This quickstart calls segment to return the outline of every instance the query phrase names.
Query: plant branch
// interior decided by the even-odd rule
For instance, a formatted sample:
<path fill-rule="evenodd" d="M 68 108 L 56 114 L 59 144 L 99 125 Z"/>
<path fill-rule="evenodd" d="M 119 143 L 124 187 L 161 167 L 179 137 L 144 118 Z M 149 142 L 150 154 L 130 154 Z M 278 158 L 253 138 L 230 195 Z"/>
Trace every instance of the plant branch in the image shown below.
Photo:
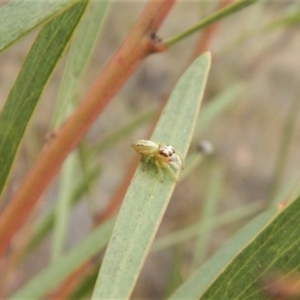
<path fill-rule="evenodd" d="M 168 47 L 176 43 L 194 33 L 228 16 L 256 2 L 258 0 L 242 0 L 229 5 L 208 17 L 203 19 L 202 21 L 193 26 L 179 34 L 166 40 L 164 44 Z"/>
<path fill-rule="evenodd" d="M 156 36 L 156 32 L 169 12 L 175 1 L 176 0 L 151 0 L 146 6 L 135 26 L 115 55 L 106 67 L 81 103 L 75 111 L 55 134 L 51 141 L 46 144 L 39 157 L 26 178 L 16 192 L 1 216 L 0 221 L 0 256 L 4 253 L 16 231 L 20 228 L 59 169 L 64 160 L 80 141 L 98 116 L 121 87 L 146 56 L 153 53 L 166 50 L 161 41 Z"/>

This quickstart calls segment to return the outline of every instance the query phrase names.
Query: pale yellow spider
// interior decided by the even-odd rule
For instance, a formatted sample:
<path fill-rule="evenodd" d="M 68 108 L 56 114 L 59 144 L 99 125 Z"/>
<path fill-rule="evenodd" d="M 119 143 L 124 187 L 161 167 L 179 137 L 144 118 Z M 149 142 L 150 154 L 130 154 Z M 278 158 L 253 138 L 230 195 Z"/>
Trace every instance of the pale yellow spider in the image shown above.
<path fill-rule="evenodd" d="M 145 158 L 145 164 L 152 160 L 156 166 L 161 180 L 163 183 L 163 174 L 161 168 L 165 168 L 169 172 L 173 179 L 177 182 L 176 176 L 173 170 L 170 166 L 173 166 L 175 169 L 184 168 L 184 161 L 182 156 L 173 146 L 158 142 L 147 140 L 138 140 L 132 144 L 132 147 Z"/>

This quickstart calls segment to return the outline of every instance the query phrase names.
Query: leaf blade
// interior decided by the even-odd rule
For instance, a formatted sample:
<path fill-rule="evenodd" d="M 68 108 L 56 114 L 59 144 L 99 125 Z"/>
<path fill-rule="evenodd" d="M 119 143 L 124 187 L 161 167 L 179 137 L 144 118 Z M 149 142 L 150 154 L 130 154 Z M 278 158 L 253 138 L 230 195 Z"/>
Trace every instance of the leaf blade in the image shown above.
<path fill-rule="evenodd" d="M 271 209 L 263 213 L 258 216 L 245 226 L 216 253 L 187 280 L 173 293 L 169 299 L 188 299 L 190 300 L 199 298 L 211 284 L 218 275 L 223 272 L 227 265 L 233 260 L 237 253 L 247 245 L 251 239 L 255 237 L 260 232 L 262 227 L 269 223 L 277 212 L 275 209 Z M 222 297 L 219 299 L 226 299 Z"/>
<path fill-rule="evenodd" d="M 64 279 L 81 265 L 92 257 L 102 249 L 107 243 L 112 230 L 115 219 L 111 219 L 106 222 L 91 232 L 85 239 L 80 242 L 80 244 L 75 246 L 69 251 L 63 255 L 56 261 L 52 263 L 39 274 L 32 279 L 12 295 L 10 299 L 35 299 L 40 298 L 60 284 Z"/>
<path fill-rule="evenodd" d="M 141 167 L 139 167 L 127 192 L 115 227 L 101 267 L 93 295 L 93 299 L 129 298 L 143 263 L 149 250 L 152 241 L 157 230 L 175 185 L 171 178 L 166 178 L 164 185 L 159 181 L 154 168 L 147 167 L 147 172 L 142 172 Z M 210 54 L 206 53 L 199 58 L 194 63 L 181 78 L 172 93 L 153 134 L 151 139 L 155 141 L 162 141 L 171 144 L 185 156 L 191 139 L 199 109 L 210 65 Z"/>
<path fill-rule="evenodd" d="M 246 299 L 261 300 L 266 299 L 261 279 L 265 275 L 277 273 L 287 274 L 291 272 L 300 272 L 300 256 L 299 252 L 300 242 L 300 226 L 299 222 L 300 208 L 300 197 L 299 197 L 279 214 L 243 251 L 239 253 L 225 270 L 214 282 L 200 299 L 219 299 L 221 294 L 223 299 Z M 225 283 L 230 281 L 230 285 Z"/>
<path fill-rule="evenodd" d="M 80 0 L 71 0 L 49 1 L 48 2 L 42 1 L 29 1 L 11 0 L 8 4 L 1 8 L 0 13 L 0 52 L 7 48 L 16 41 L 43 23 L 49 21 L 49 19 L 53 18 Z"/>
<path fill-rule="evenodd" d="M 49 79 L 56 64 L 60 58 L 86 6 L 87 1 L 82 1 L 72 7 L 66 12 L 55 19 L 50 23 L 46 25 L 37 38 L 30 51 L 25 61 L 17 79 L 10 93 L 0 116 L 0 195 L 2 193 L 21 142 L 28 124 L 48 80 Z M 47 53 L 47 59 L 45 59 L 45 53 Z"/>

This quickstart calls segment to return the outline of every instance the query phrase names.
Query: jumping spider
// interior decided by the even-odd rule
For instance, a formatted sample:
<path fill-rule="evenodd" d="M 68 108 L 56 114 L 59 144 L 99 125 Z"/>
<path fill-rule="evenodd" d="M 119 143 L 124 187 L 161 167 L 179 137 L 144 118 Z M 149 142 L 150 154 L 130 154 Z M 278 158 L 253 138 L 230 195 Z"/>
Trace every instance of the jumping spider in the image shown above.
<path fill-rule="evenodd" d="M 177 182 L 176 176 L 173 170 L 170 166 L 176 169 L 184 169 L 184 161 L 182 156 L 173 146 L 158 142 L 147 140 L 138 140 L 132 144 L 132 147 L 145 158 L 145 164 L 152 160 L 156 166 L 159 173 L 160 179 L 163 183 L 163 175 L 162 168 L 166 169 L 175 181 Z"/>

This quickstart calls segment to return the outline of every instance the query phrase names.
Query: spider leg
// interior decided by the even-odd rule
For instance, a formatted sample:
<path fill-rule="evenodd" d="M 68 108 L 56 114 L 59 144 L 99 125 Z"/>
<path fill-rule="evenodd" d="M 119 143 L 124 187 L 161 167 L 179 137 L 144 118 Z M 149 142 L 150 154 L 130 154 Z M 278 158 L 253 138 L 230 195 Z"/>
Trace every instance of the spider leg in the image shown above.
<path fill-rule="evenodd" d="M 146 165 L 152 157 L 150 156 L 145 157 L 144 155 L 145 158 L 145 160 L 144 158 Z"/>
<path fill-rule="evenodd" d="M 179 159 L 181 164 L 181 169 L 183 170 L 185 166 L 184 164 L 184 160 L 182 154 L 178 151 L 176 150 L 175 152 Z"/>
<path fill-rule="evenodd" d="M 148 157 L 144 156 L 143 157 L 143 162 L 142 171 L 146 170 L 145 169 L 146 164 L 148 163 L 151 158 L 151 156 L 146 156 Z"/>
<path fill-rule="evenodd" d="M 161 162 L 161 166 L 166 169 L 175 181 L 176 182 L 178 182 L 177 178 L 174 172 L 170 166 L 165 162 Z"/>
<path fill-rule="evenodd" d="M 155 161 L 155 165 L 157 166 L 157 170 L 158 170 L 161 182 L 165 181 L 164 180 L 163 177 L 163 173 L 162 172 L 160 163 L 157 161 Z"/>

